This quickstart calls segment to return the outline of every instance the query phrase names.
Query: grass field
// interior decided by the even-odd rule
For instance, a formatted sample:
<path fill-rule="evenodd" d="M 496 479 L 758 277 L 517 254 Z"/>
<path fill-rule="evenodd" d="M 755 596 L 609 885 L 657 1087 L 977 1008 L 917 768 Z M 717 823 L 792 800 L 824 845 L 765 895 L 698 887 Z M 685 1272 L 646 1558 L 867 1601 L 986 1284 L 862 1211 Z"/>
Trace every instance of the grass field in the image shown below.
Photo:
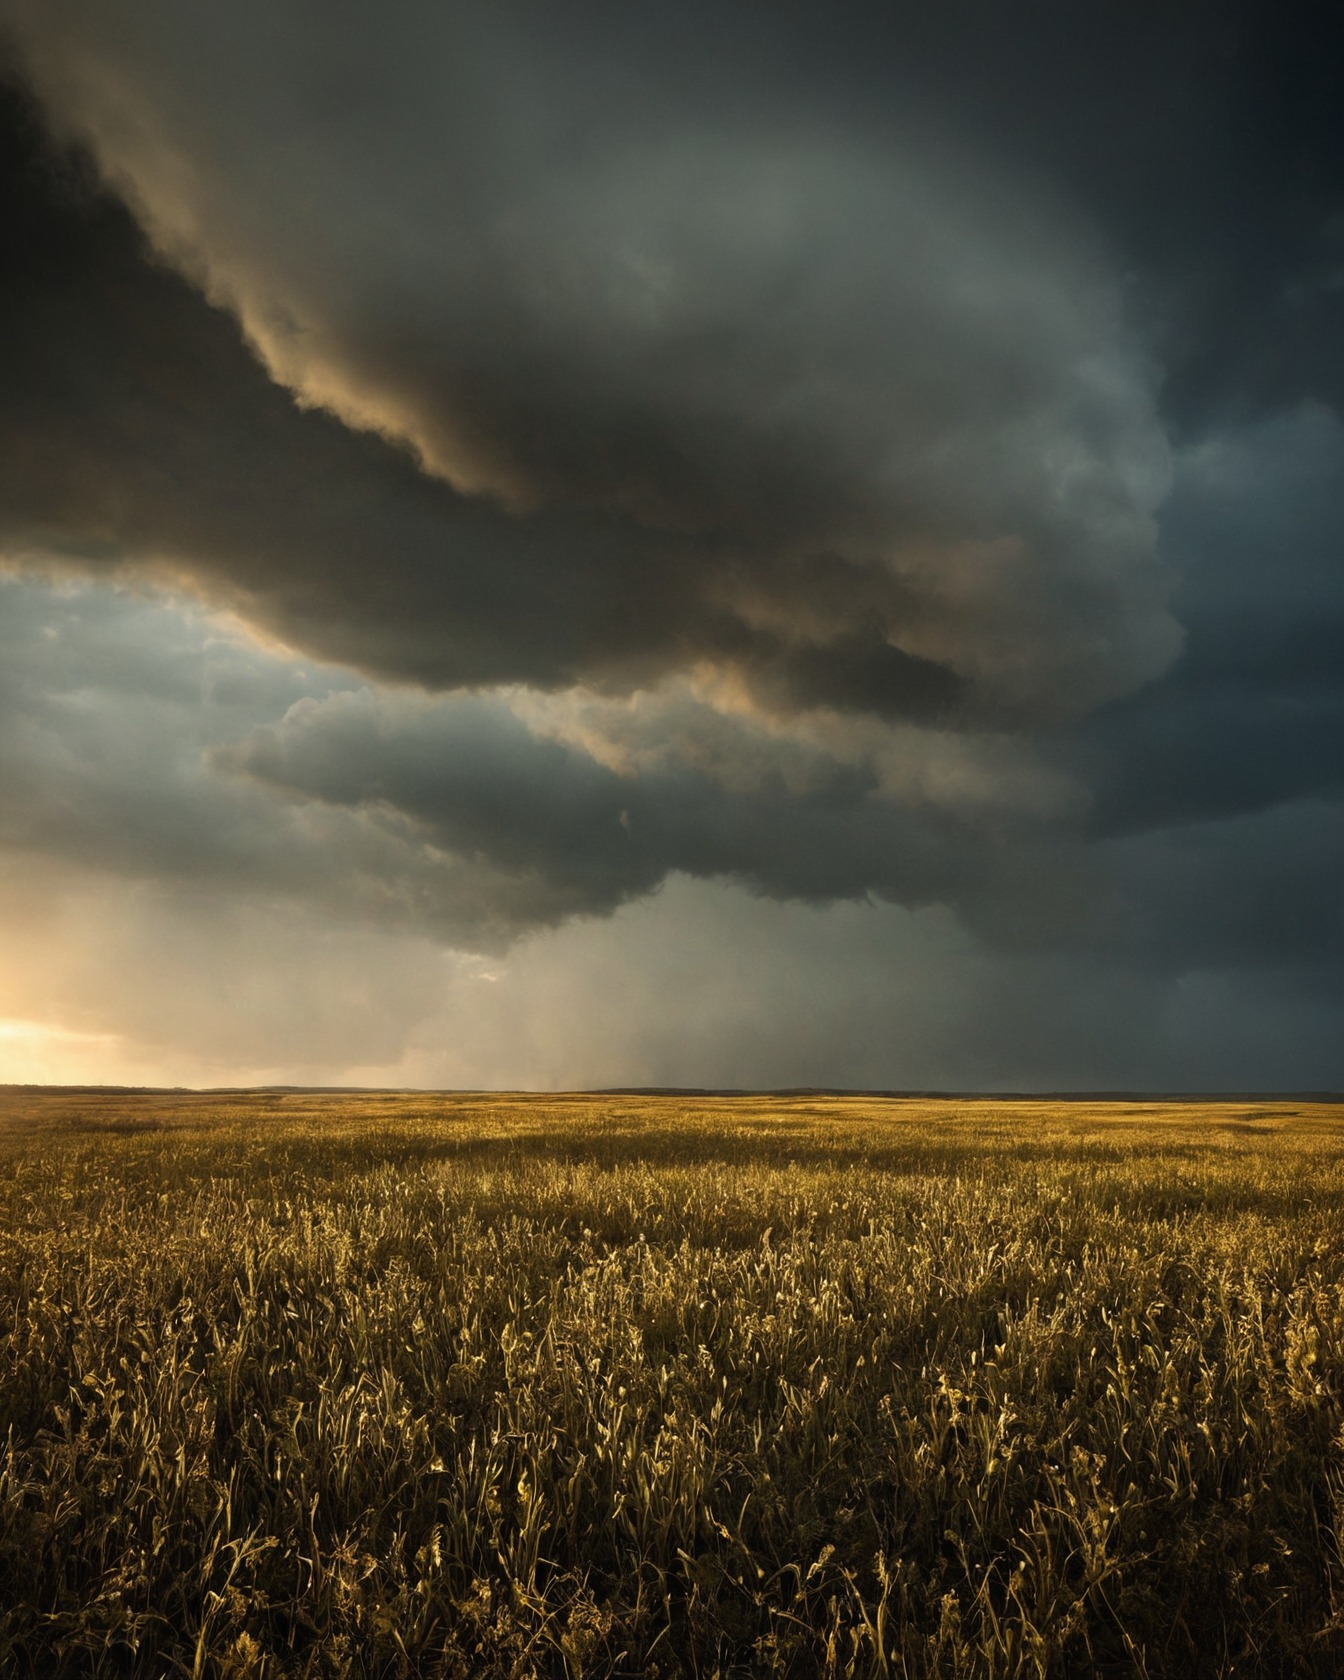
<path fill-rule="evenodd" d="M 348 1096 L 296 1093 L 113 1095 L 0 1093 L 0 1675 L 164 1676 L 1339 1675 L 1344 1662 L 1344 1111 L 1328 1105 L 1178 1105 L 774 1098 Z"/>

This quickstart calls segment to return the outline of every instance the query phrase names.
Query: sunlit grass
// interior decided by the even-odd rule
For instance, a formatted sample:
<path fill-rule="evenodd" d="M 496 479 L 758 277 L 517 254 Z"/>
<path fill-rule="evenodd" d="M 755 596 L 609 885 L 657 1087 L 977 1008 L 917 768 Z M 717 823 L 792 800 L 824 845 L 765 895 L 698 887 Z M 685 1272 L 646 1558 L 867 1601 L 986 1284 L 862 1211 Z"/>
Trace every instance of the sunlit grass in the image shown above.
<path fill-rule="evenodd" d="M 0 1674 L 25 1675 L 1332 1675 L 1344 1671 L 1344 1129 L 1330 1105 L 1134 1105 L 777 1099 L 13 1095 L 0 1099 L 0 1430 Z"/>

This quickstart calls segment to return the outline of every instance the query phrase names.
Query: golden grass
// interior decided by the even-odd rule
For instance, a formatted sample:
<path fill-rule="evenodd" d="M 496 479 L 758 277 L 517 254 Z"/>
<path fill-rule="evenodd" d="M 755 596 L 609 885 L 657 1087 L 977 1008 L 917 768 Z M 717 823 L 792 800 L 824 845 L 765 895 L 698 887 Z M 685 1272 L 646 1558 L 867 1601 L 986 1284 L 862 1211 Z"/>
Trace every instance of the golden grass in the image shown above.
<path fill-rule="evenodd" d="M 1331 1104 L 1136 1104 L 792 1098 L 40 1093 L 0 1092 L 0 1674 L 18 1676 L 1039 1675 L 1272 1676 L 1344 1673 L 1344 1124 Z"/>

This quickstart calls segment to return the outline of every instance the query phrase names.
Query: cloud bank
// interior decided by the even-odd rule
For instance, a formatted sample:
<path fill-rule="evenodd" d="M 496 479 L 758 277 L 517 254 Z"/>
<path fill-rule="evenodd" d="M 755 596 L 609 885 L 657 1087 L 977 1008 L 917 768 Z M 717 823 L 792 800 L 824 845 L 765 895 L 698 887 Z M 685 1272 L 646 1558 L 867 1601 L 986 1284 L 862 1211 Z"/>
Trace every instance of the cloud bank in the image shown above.
<path fill-rule="evenodd" d="M 1309 40 L 1243 6 L 1155 24 L 1043 4 L 1013 22 L 961 0 L 935 22 L 879 9 L 647 7 L 402 6 L 0 0 L 13 59 L 0 108 L 0 176 L 10 248 L 0 281 L 0 849 L 7 868 L 3 1046 L 188 1075 L 540 1082 L 1145 1084 L 1344 1082 L 1331 1024 L 1340 1001 L 1344 402 L 1344 139 Z"/>
<path fill-rule="evenodd" d="M 1010 721 L 1073 714 L 1156 675 L 1179 646 L 1154 548 L 1154 514 L 1170 479 L 1151 366 L 1125 329 L 1119 282 L 1082 226 L 984 163 L 972 170 L 909 138 L 838 128 L 824 110 L 799 110 L 764 88 L 669 87 L 640 53 L 614 53 L 594 15 L 557 43 L 540 8 L 407 6 L 372 27 L 357 7 L 344 28 L 302 7 L 9 3 L 27 63 L 55 121 L 87 143 L 163 255 L 233 315 L 273 379 L 314 408 L 402 447 L 444 488 L 405 486 L 393 521 L 377 520 L 391 553 L 353 531 L 332 551 L 329 505 L 286 513 L 267 531 L 268 497 L 251 497 L 253 530 L 210 532 L 205 556 L 182 544 L 175 561 L 197 574 L 221 568 L 257 614 L 274 619 L 283 581 L 257 582 L 250 547 L 299 553 L 301 605 L 282 616 L 289 635 L 370 605 L 357 573 L 390 564 L 399 588 L 381 592 L 365 643 L 338 650 L 376 671 L 450 686 L 482 678 L 630 686 L 704 658 L 740 669 L 774 704 Z M 463 656 L 456 631 L 427 646 L 426 612 L 491 650 Z M 330 434 L 296 426 L 314 452 Z"/>

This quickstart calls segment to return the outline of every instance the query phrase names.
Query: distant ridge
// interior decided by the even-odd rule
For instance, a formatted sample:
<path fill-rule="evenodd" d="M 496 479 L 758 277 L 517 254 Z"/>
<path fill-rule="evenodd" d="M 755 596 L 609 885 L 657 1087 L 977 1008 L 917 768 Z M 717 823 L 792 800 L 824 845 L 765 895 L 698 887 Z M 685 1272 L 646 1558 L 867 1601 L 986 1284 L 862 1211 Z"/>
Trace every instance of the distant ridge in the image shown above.
<path fill-rule="evenodd" d="M 198 1094 L 194 1088 L 181 1086 L 164 1087 L 137 1085 L 87 1085 L 75 1084 L 69 1085 L 27 1082 L 23 1083 L 0 1083 L 0 1093 L 67 1093 L 85 1095 L 185 1095 Z"/>

